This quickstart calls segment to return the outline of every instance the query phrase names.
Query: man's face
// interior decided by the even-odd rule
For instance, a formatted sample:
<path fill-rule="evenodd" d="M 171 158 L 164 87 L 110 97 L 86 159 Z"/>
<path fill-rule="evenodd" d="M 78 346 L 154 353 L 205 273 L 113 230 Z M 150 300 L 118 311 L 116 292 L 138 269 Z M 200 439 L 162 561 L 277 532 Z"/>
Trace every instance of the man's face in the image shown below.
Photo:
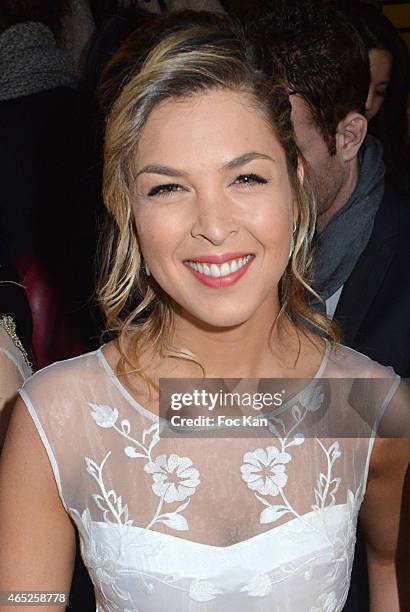
<path fill-rule="evenodd" d="M 331 155 L 323 136 L 313 119 L 312 114 L 307 104 L 302 97 L 293 93 L 290 97 L 292 108 L 292 120 L 299 149 L 311 167 L 311 174 L 318 198 L 318 212 L 319 216 L 325 213 L 334 206 L 341 192 L 346 180 L 346 168 L 336 143 L 336 153 Z"/>

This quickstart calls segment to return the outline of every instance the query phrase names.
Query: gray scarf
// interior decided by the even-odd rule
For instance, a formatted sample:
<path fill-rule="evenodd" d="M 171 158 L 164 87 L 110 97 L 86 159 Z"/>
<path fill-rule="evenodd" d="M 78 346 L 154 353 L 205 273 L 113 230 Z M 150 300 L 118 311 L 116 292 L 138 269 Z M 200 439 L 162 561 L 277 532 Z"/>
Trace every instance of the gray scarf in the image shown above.
<path fill-rule="evenodd" d="M 64 52 L 57 48 L 55 39 L 48 27 L 41 23 L 33 22 L 23 22 L 7 28 L 0 36 L 0 100 L 7 100 L 25 96 L 62 86 L 75 87 L 77 78 L 74 64 Z"/>
<path fill-rule="evenodd" d="M 349 277 L 368 242 L 373 228 L 375 217 L 384 193 L 384 175 L 385 171 L 382 145 L 373 137 L 368 135 L 362 147 L 360 173 L 359 180 L 354 191 L 346 203 L 332 218 L 317 238 L 312 288 L 325 300 L 335 293 L 346 281 Z M 315 301 L 313 306 L 320 306 Z"/>

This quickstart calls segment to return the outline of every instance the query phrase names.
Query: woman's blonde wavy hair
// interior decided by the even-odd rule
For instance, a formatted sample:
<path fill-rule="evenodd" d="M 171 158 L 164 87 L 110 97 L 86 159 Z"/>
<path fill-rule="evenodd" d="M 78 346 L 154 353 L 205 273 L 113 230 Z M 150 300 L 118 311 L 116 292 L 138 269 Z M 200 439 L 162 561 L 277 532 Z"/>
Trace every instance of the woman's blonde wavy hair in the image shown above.
<path fill-rule="evenodd" d="M 141 131 L 151 111 L 164 99 L 189 97 L 217 89 L 222 89 L 245 94 L 257 110 L 262 112 L 286 154 L 287 166 L 296 201 L 298 216 L 293 252 L 279 286 L 280 318 L 286 313 L 302 330 L 308 328 L 336 340 L 336 332 L 327 318 L 311 310 L 306 297 L 313 292 L 308 283 L 311 260 L 311 243 L 315 227 L 314 198 L 306 176 L 302 187 L 297 173 L 300 156 L 294 137 L 290 116 L 291 110 L 286 82 L 281 78 L 269 77 L 258 69 L 253 51 L 237 24 L 233 25 L 225 19 L 219 19 L 220 23 L 203 26 L 194 26 L 172 32 L 166 36 L 148 52 L 143 63 L 133 53 L 141 47 L 130 37 L 110 66 L 111 74 L 115 65 L 122 67 L 119 76 L 121 86 L 109 114 L 105 132 L 103 194 L 108 216 L 107 225 L 101 244 L 102 267 L 98 291 L 98 298 L 106 318 L 106 330 L 118 336 L 121 354 L 124 360 L 144 376 L 137 357 L 149 347 L 157 356 L 187 359 L 196 363 L 204 370 L 195 356 L 173 345 L 174 316 L 178 306 L 145 271 L 132 214 L 133 180 L 133 165 Z"/>

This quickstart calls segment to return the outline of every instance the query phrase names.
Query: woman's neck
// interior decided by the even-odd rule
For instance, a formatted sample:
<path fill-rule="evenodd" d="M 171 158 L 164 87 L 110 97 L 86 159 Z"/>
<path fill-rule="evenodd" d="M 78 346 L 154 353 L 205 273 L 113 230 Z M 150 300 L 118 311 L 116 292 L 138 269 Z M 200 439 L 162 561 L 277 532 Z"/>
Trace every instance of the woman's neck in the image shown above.
<path fill-rule="evenodd" d="M 279 314 L 279 310 L 273 315 L 267 316 L 247 321 L 235 327 L 219 329 L 195 324 L 189 317 L 177 316 L 173 345 L 192 354 L 204 365 L 206 377 L 231 378 L 253 378 L 299 376 L 297 369 L 298 356 L 302 353 L 305 358 L 309 354 L 314 362 L 310 371 L 314 372 L 318 361 L 317 356 L 321 354 L 313 344 L 306 353 L 305 345 L 310 344 L 285 314 Z M 200 368 L 194 364 L 173 360 L 177 377 L 183 377 L 182 371 L 188 376 L 203 376 Z"/>
<path fill-rule="evenodd" d="M 324 353 L 324 342 L 312 333 L 298 329 L 285 313 L 280 313 L 280 308 L 271 303 L 264 311 L 239 325 L 226 328 L 218 328 L 200 322 L 184 312 L 175 314 L 174 332 L 171 343 L 176 352 L 182 351 L 191 356 L 193 360 L 173 357 L 164 358 L 153 354 L 149 349 L 138 356 L 140 365 L 153 381 L 162 378 L 202 378 L 204 374 L 208 378 L 309 378 L 316 373 Z"/>
<path fill-rule="evenodd" d="M 229 329 L 216 329 L 196 328 L 194 332 L 190 329 L 191 325 L 185 321 L 177 327 L 174 344 L 191 353 L 204 365 L 207 377 L 248 377 L 257 376 L 266 362 L 271 360 L 271 349 L 269 345 L 269 328 L 264 324 L 263 333 L 259 333 L 255 326 L 250 326 L 245 323 Z M 274 344 L 277 333 L 274 321 L 272 321 L 272 344 Z"/>

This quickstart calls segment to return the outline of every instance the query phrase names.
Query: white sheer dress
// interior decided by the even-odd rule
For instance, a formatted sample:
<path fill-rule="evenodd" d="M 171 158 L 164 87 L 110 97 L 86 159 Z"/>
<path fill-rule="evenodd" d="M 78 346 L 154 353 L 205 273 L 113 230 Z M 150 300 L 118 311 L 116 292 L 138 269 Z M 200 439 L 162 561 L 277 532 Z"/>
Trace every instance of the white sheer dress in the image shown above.
<path fill-rule="evenodd" d="M 345 347 L 329 345 L 319 370 L 307 388 L 281 407 L 272 420 L 272 433 L 262 438 L 161 438 L 161 420 L 135 400 L 112 371 L 101 350 L 50 366 L 32 377 L 20 392 L 49 456 L 63 505 L 78 528 L 83 558 L 95 586 L 98 612 L 335 612 L 342 609 L 347 595 L 354 550 L 357 515 L 363 498 L 376 427 L 385 410 L 389 410 L 400 380 L 392 371 Z M 341 432 L 337 437 L 315 435 L 320 410 Z M 379 379 L 378 391 L 353 395 L 356 378 Z M 326 379 L 342 380 L 334 394 Z M 365 416 L 356 407 L 364 401 L 368 404 Z"/>

